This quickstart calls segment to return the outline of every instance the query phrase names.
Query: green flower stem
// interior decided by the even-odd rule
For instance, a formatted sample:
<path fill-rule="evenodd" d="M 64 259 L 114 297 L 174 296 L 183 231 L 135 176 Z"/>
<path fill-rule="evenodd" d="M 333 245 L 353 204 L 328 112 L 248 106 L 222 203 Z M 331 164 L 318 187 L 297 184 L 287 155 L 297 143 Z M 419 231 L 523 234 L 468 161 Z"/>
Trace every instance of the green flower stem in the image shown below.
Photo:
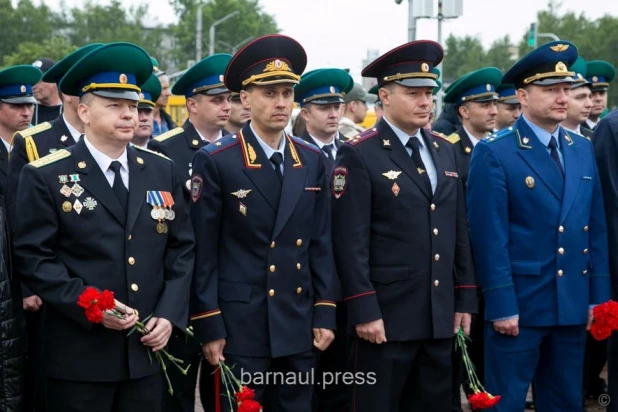
<path fill-rule="evenodd" d="M 467 341 L 471 339 L 465 336 L 461 328 L 456 335 L 456 348 L 461 351 L 462 357 L 466 370 L 468 377 L 470 387 L 475 393 L 486 392 L 483 386 L 479 380 L 477 375 L 473 364 L 469 356 L 467 348 Z"/>
<path fill-rule="evenodd" d="M 230 381 L 229 385 L 226 377 L 226 373 L 222 366 L 226 366 L 220 360 L 219 364 L 219 368 L 221 372 L 221 378 L 224 384 L 226 390 L 226 394 L 229 402 L 230 407 L 230 411 L 233 411 L 232 398 L 231 394 L 230 396 L 229 386 L 231 383 Z"/>
<path fill-rule="evenodd" d="M 167 368 L 159 350 L 156 353 L 157 360 L 158 360 L 160 364 L 168 384 L 168 390 L 171 396 L 173 396 L 173 388 L 167 372 Z"/>

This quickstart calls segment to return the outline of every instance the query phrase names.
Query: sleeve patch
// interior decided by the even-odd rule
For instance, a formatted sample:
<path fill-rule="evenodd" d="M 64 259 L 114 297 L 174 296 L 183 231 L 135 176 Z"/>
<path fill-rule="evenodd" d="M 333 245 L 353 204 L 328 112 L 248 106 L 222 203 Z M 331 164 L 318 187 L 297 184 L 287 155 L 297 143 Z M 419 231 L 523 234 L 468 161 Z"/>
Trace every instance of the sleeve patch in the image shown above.
<path fill-rule="evenodd" d="M 199 176 L 193 176 L 191 180 L 191 188 L 190 186 L 191 194 L 191 198 L 194 203 L 196 203 L 199 199 L 200 198 L 203 186 L 203 179 Z"/>
<path fill-rule="evenodd" d="M 332 177 L 332 193 L 335 198 L 338 199 L 343 196 L 347 188 L 348 182 L 348 169 L 344 166 L 338 166 L 333 170 Z"/>

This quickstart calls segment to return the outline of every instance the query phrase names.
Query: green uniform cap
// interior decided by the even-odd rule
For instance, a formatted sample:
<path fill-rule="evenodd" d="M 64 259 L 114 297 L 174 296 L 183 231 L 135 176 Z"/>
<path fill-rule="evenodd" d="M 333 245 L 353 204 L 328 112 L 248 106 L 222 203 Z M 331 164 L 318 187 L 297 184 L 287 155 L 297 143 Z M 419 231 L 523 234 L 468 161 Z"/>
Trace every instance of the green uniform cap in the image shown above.
<path fill-rule="evenodd" d="M 177 80 L 172 89 L 172 93 L 176 95 L 183 95 L 187 98 L 199 93 L 210 95 L 216 95 L 230 91 L 224 86 L 224 73 L 232 57 L 230 54 L 219 53 L 209 56 L 203 59 L 194 65 Z"/>
<path fill-rule="evenodd" d="M 447 88 L 444 100 L 447 103 L 453 103 L 460 105 L 469 101 L 483 102 L 498 99 L 498 94 L 495 89 L 501 84 L 502 73 L 498 68 L 492 67 L 486 67 L 467 74 L 461 77 Z"/>
<path fill-rule="evenodd" d="M 616 76 L 616 69 L 611 63 L 601 60 L 596 60 L 586 62 L 586 78 L 591 84 L 592 91 L 605 91 L 609 88 L 609 84 Z"/>
<path fill-rule="evenodd" d="M 332 69 L 319 69 L 308 72 L 301 76 L 300 82 L 294 87 L 295 101 L 302 106 L 308 103 L 319 104 L 342 103 L 344 102 L 343 96 L 352 89 L 354 83 L 352 77 L 344 70 L 334 68 Z"/>
<path fill-rule="evenodd" d="M 162 90 L 160 82 L 155 72 L 153 73 L 147 82 L 142 85 L 140 95 L 140 100 L 138 104 L 138 109 L 152 109 L 154 108 Z"/>
<path fill-rule="evenodd" d="M 44 74 L 42 78 L 42 82 L 53 83 L 59 83 L 66 73 L 70 70 L 73 65 L 90 52 L 102 46 L 102 43 L 93 43 L 82 47 L 74 51 L 56 63 L 49 69 Z"/>
<path fill-rule="evenodd" d="M 33 96 L 32 87 L 41 80 L 42 74 L 40 69 L 31 65 L 16 65 L 0 71 L 0 101 L 12 104 L 36 104 L 37 102 Z"/>

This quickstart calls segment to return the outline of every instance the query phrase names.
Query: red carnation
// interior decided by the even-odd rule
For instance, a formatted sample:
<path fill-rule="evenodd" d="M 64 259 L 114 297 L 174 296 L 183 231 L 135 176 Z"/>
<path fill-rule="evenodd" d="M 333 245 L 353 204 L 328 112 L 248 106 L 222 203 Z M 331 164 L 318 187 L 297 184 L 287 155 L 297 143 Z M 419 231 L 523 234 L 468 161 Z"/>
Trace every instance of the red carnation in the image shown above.
<path fill-rule="evenodd" d="M 101 310 L 98 306 L 91 306 L 87 308 L 85 312 L 87 320 L 92 323 L 100 323 L 102 320 L 103 314 Z"/>
<path fill-rule="evenodd" d="M 595 320 L 591 327 L 590 331 L 593 337 L 597 340 L 604 340 L 610 337 L 612 332 L 612 328 L 604 321 L 599 321 Z"/>
<path fill-rule="evenodd" d="M 78 305 L 83 308 L 87 309 L 92 306 L 96 305 L 101 296 L 98 290 L 92 287 L 87 287 L 78 298 Z"/>
<path fill-rule="evenodd" d="M 478 392 L 468 397 L 471 408 L 477 410 L 482 409 L 486 409 L 494 407 L 499 401 L 501 397 L 499 396 L 494 396 L 486 392 Z"/>
<path fill-rule="evenodd" d="M 237 403 L 248 400 L 253 400 L 255 397 L 255 391 L 246 386 L 242 386 L 242 387 L 235 395 Z"/>
<path fill-rule="evenodd" d="M 101 294 L 98 301 L 98 307 L 103 311 L 107 310 L 111 310 L 115 308 L 115 302 L 114 293 L 107 290 L 104 290 Z"/>
<path fill-rule="evenodd" d="M 246 400 L 240 403 L 239 402 L 238 412 L 262 412 L 262 407 L 257 401 L 253 400 Z"/>

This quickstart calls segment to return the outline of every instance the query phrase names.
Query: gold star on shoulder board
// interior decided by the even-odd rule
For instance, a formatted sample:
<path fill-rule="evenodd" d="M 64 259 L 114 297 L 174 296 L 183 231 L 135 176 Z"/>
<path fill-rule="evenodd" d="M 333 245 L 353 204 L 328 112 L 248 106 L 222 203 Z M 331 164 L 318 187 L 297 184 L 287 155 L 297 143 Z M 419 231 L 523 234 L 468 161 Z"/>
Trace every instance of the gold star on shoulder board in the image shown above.
<path fill-rule="evenodd" d="M 214 144 L 217 146 L 221 146 L 222 144 L 222 143 L 218 141 Z"/>
<path fill-rule="evenodd" d="M 398 176 L 403 172 L 399 171 L 395 171 L 391 170 L 385 173 L 382 173 L 382 175 L 386 177 L 390 180 L 394 180 L 398 178 Z"/>
<path fill-rule="evenodd" d="M 386 139 L 384 139 L 383 142 L 383 146 L 390 146 L 390 140 Z"/>

